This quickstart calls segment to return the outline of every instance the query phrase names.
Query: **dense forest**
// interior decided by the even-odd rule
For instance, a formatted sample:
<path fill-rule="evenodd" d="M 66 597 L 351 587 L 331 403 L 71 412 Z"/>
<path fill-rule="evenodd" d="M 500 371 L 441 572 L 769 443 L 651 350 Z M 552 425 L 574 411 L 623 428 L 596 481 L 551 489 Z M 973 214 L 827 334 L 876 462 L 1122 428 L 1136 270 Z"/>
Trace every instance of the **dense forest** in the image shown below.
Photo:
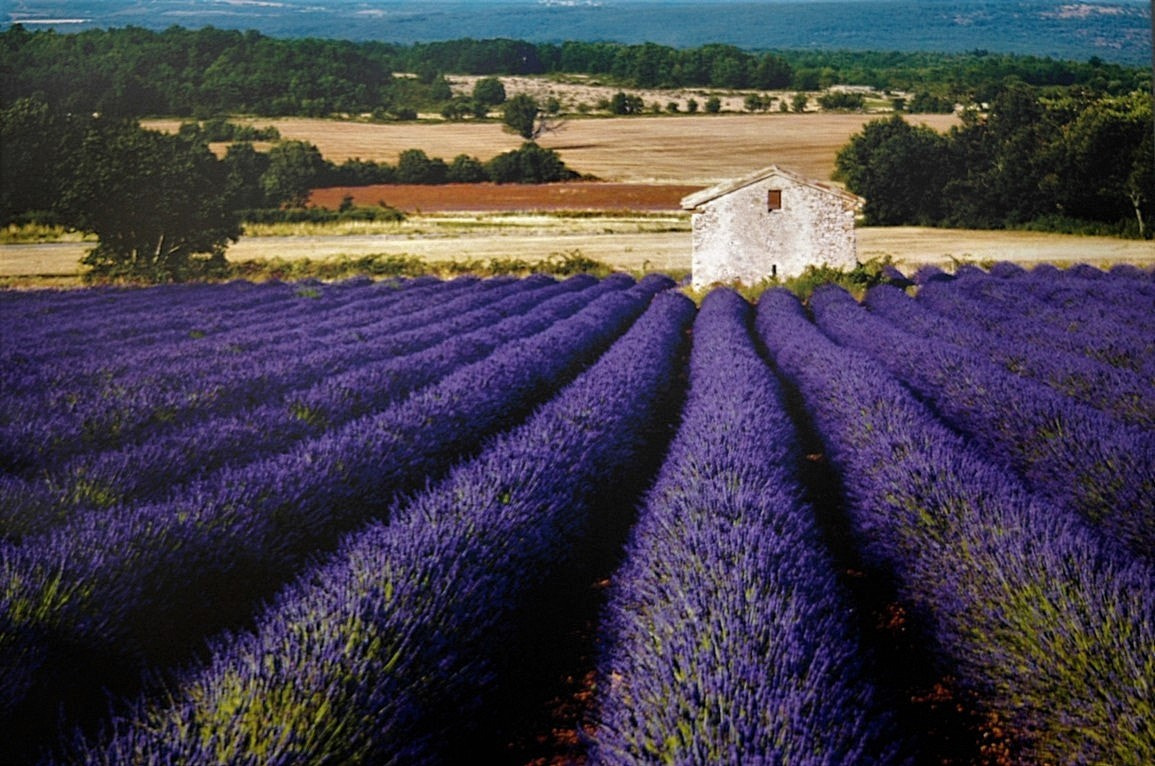
<path fill-rule="evenodd" d="M 1150 72 L 1095 60 L 1079 62 L 974 51 L 966 54 L 817 52 L 753 52 L 722 44 L 683 49 L 660 45 L 587 42 L 539 43 L 501 39 L 399 44 L 318 39 L 278 39 L 253 31 L 171 28 L 159 33 L 133 27 L 66 34 L 28 30 L 16 24 L 0 34 L 0 106 L 34 94 L 67 111 L 141 117 L 161 115 L 203 118 L 223 114 L 290 115 L 371 114 L 383 119 L 414 116 L 417 110 L 440 110 L 453 96 L 442 74 L 509 75 L 518 74 L 591 75 L 624 88 L 679 87 L 821 90 L 837 83 L 929 94 L 948 104 L 990 101 L 1009 77 L 1037 87 L 1079 88 L 1117 95 L 1146 87 Z"/>
<path fill-rule="evenodd" d="M 944 134 L 906 121 L 897 115 L 869 123 L 836 157 L 837 173 L 850 189 L 865 198 L 865 223 L 880 225 L 912 224 L 969 228 L 1029 228 L 1150 238 L 1155 218 L 1155 172 L 1151 96 L 1140 91 L 1117 97 L 1076 92 L 1062 97 L 1042 97 L 1036 89 L 1018 82 L 1003 88 L 986 111 L 964 111 L 962 125 Z"/>

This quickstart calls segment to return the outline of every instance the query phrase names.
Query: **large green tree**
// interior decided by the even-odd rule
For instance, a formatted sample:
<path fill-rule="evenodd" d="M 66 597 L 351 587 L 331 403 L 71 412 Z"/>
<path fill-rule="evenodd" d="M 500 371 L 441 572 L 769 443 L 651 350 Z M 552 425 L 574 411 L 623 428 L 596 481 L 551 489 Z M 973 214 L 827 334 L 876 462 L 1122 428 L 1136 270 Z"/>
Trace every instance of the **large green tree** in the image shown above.
<path fill-rule="evenodd" d="M 541 111 L 535 99 L 527 94 L 518 94 L 507 100 L 504 105 L 503 112 L 503 122 L 507 129 L 519 135 L 526 140 L 534 140 L 537 136 L 538 118 Z"/>
<path fill-rule="evenodd" d="M 837 175 L 853 191 L 866 199 L 863 211 L 866 222 L 873 225 L 928 224 L 936 222 L 940 217 L 943 202 L 941 192 L 948 175 L 944 162 L 946 155 L 946 138 L 929 127 L 912 125 L 896 115 L 891 118 L 869 122 L 836 156 Z"/>
<path fill-rule="evenodd" d="M 268 165 L 261 182 L 268 202 L 276 206 L 303 207 L 307 202 L 312 189 L 320 185 L 318 181 L 326 174 L 328 167 L 318 148 L 309 142 L 297 140 L 281 141 L 268 151 Z"/>
<path fill-rule="evenodd" d="M 474 101 L 486 108 L 498 106 L 504 103 L 507 97 L 507 93 L 501 80 L 495 77 L 486 77 L 478 80 L 475 84 L 472 91 L 472 97 Z"/>
<path fill-rule="evenodd" d="M 99 244 L 82 259 L 94 277 L 158 282 L 181 281 L 222 272 L 226 264 L 225 251 L 230 241 L 235 241 L 242 234 L 239 220 L 226 201 L 227 169 L 205 145 L 176 136 L 145 130 L 132 122 L 96 125 L 86 136 L 78 152 L 76 172 L 64 195 L 63 208 L 71 226 L 97 234 Z"/>
<path fill-rule="evenodd" d="M 39 220 L 50 220 L 55 217 L 59 199 L 74 164 L 76 151 L 89 120 L 60 113 L 40 98 L 21 98 L 5 109 L 0 110 L 0 224 L 7 224 L 27 215 L 35 216 Z"/>
<path fill-rule="evenodd" d="M 1061 169 L 1062 182 L 1057 183 L 1053 193 L 1061 210 L 1079 210 L 1085 217 L 1107 221 L 1134 218 L 1141 237 L 1147 234 L 1150 218 L 1155 211 L 1155 188 L 1152 177 L 1152 111 L 1150 95 L 1138 91 L 1126 97 L 1097 99 L 1088 104 L 1080 104 L 1069 124 L 1059 134 L 1056 165 Z"/>
<path fill-rule="evenodd" d="M 1112 232 L 1149 238 L 1155 209 L 1155 175 L 1153 171 L 1150 96 L 1138 91 L 1124 96 L 1078 93 L 1062 97 L 1040 91 L 1018 81 L 1009 81 L 984 113 L 968 109 L 959 125 L 943 136 L 925 127 L 909 125 L 899 116 L 869 123 L 836 156 L 837 171 L 850 189 L 868 199 L 864 211 L 867 223 L 887 225 L 928 224 L 975 228 L 996 228 L 1028 225 L 1053 229 Z"/>

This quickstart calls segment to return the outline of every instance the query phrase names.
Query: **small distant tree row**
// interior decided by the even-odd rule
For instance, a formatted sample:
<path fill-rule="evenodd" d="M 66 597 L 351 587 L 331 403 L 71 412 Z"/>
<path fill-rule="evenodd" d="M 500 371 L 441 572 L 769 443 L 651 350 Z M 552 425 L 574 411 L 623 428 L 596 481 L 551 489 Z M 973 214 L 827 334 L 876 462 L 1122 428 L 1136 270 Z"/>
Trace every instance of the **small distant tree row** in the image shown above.
<path fill-rule="evenodd" d="M 576 179 L 580 175 L 567 167 L 556 152 L 529 140 L 517 149 L 495 156 L 486 162 L 462 153 L 448 162 L 438 157 L 431 157 L 421 148 L 402 151 L 395 165 L 352 158 L 338 165 L 325 160 L 314 145 L 301 141 L 285 141 L 276 145 L 263 157 L 247 144 L 231 146 L 224 160 L 231 170 L 235 186 L 248 203 L 246 207 L 299 207 L 305 204 L 312 189 L 335 186 L 363 186 L 383 184 L 405 184 L 434 185 L 450 183 L 549 183 Z"/>
<path fill-rule="evenodd" d="M 605 111 L 616 116 L 639 115 L 647 112 L 647 105 L 641 96 L 623 91 L 618 91 L 611 96 L 599 99 L 596 105 L 599 110 Z M 709 96 L 705 103 L 705 111 L 710 114 L 721 112 L 722 100 L 716 96 Z M 697 114 L 703 105 L 696 98 L 687 98 L 685 105 L 686 113 Z M 681 113 L 682 106 L 678 101 L 672 100 L 665 103 L 664 110 L 669 113 Z M 660 103 L 656 102 L 648 106 L 648 112 L 660 112 L 663 108 Z"/>
<path fill-rule="evenodd" d="M 231 142 L 276 141 L 281 138 L 279 130 L 272 126 L 261 128 L 250 125 L 240 124 L 221 117 L 217 117 L 202 121 L 185 122 L 180 125 L 178 133 L 186 137 L 207 142 Z"/>
<path fill-rule="evenodd" d="M 863 93 L 843 91 L 829 91 L 818 96 L 817 100 L 819 105 L 826 111 L 863 111 L 866 105 Z"/>

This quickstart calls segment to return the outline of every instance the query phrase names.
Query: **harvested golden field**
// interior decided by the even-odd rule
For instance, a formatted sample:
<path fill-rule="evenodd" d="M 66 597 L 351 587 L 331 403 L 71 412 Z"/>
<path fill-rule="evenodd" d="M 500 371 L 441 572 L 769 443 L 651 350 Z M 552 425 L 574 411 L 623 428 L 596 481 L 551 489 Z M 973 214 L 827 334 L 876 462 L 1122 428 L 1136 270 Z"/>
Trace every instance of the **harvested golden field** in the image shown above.
<path fill-rule="evenodd" d="M 836 153 L 868 122 L 880 116 L 865 114 L 769 114 L 749 115 L 711 115 L 676 117 L 646 117 L 612 120 L 591 120 L 568 122 L 561 131 L 545 136 L 540 143 L 559 152 L 569 166 L 606 180 L 710 185 L 775 163 L 818 179 L 829 179 L 834 171 Z M 952 115 L 928 115 L 918 120 L 942 131 L 958 122 Z"/>
<path fill-rule="evenodd" d="M 829 179 L 833 172 L 836 153 L 869 121 L 882 117 L 877 114 L 807 113 L 730 114 L 715 115 L 675 115 L 570 119 L 558 130 L 541 137 L 539 144 L 557 151 L 569 168 L 612 182 L 674 184 L 706 186 L 774 163 L 817 178 Z M 484 161 L 521 145 L 521 138 L 505 131 L 499 122 L 459 122 L 374 123 L 301 118 L 244 120 L 257 126 L 276 126 L 283 138 L 313 142 L 327 159 L 339 163 L 350 158 L 395 163 L 403 150 L 418 149 L 447 161 L 462 153 Z M 908 118 L 942 131 L 959 122 L 953 115 L 919 115 Z M 171 119 L 144 122 L 146 127 L 175 130 L 180 123 Z"/>

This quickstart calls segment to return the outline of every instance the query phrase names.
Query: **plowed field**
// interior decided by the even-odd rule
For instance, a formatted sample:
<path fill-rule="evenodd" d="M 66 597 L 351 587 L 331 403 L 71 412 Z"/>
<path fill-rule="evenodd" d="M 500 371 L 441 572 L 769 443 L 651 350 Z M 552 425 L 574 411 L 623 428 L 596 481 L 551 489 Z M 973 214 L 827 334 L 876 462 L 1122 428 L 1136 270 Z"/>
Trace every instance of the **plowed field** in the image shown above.
<path fill-rule="evenodd" d="M 422 212 L 473 211 L 635 211 L 642 212 L 679 210 L 681 198 L 699 190 L 702 186 L 574 182 L 570 183 L 538 185 L 452 184 L 432 186 L 426 185 L 381 185 L 357 187 L 335 187 L 316 190 L 309 201 L 313 205 L 335 209 L 347 194 L 358 205 L 373 205 L 382 202 L 408 213 Z"/>

